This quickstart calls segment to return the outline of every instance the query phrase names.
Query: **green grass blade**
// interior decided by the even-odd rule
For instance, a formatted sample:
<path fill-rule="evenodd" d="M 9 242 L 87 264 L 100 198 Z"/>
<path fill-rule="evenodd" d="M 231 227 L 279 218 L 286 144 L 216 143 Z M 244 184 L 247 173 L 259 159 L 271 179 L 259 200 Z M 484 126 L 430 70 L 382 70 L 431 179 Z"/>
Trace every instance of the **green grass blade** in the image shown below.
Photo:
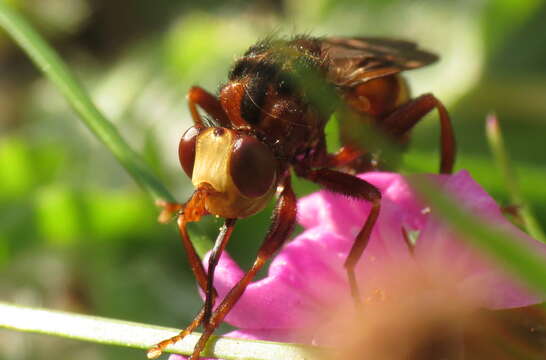
<path fill-rule="evenodd" d="M 3 1 L 0 0 L 0 26 L 6 30 L 20 47 L 24 50 L 41 71 L 54 83 L 86 125 L 106 146 L 140 186 L 149 192 L 155 200 L 160 199 L 173 202 L 174 198 L 165 187 L 155 176 L 139 155 L 133 150 L 128 145 L 111 122 L 107 120 L 91 101 L 90 97 L 58 55 L 21 15 Z"/>
<path fill-rule="evenodd" d="M 147 349 L 156 343 L 177 334 L 178 330 L 118 320 L 27 307 L 4 303 L 0 302 L 0 327 L 21 331 L 39 333 L 80 340 L 98 343 L 136 348 Z M 279 359 L 294 360 L 311 359 L 310 355 L 318 353 L 319 349 L 308 346 L 261 341 L 254 341 L 221 337 L 212 337 L 202 355 L 208 357 L 228 359 L 271 360 Z M 173 346 L 168 347 L 167 351 L 186 355 L 191 354 L 200 334 L 193 333 Z M 144 351 L 141 358 L 145 359 Z"/>
<path fill-rule="evenodd" d="M 432 205 L 432 211 L 436 212 L 446 221 L 452 224 L 455 229 L 472 245 L 485 251 L 492 256 L 504 267 L 525 281 L 541 294 L 546 295 L 546 258 L 530 249 L 504 232 L 500 231 L 492 225 L 485 223 L 456 204 L 454 200 L 445 195 L 437 184 L 420 177 L 411 181 L 412 185 L 425 200 Z"/>
<path fill-rule="evenodd" d="M 541 228 L 539 223 L 536 219 L 531 208 L 521 192 L 516 173 L 513 167 L 504 143 L 502 132 L 496 115 L 490 113 L 486 120 L 486 132 L 488 141 L 496 163 L 500 171 L 511 201 L 518 207 L 518 211 L 528 233 L 536 239 L 546 243 L 546 236 Z"/>

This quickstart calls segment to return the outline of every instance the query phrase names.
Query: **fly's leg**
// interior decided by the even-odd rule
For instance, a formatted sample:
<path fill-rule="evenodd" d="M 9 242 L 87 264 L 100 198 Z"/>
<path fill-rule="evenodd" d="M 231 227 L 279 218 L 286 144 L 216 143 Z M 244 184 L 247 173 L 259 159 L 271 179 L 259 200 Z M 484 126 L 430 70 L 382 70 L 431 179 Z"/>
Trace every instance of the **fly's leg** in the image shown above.
<path fill-rule="evenodd" d="M 369 241 L 371 233 L 379 215 L 381 198 L 381 192 L 373 185 L 355 176 L 337 171 L 324 168 L 315 170 L 301 169 L 297 169 L 297 174 L 311 181 L 321 185 L 328 190 L 351 197 L 371 202 L 372 207 L 368 216 L 362 228 L 357 235 L 344 264 L 347 272 L 352 296 L 358 308 L 361 303 L 361 298 L 359 289 L 356 278 L 355 267 L 359 260 Z"/>
<path fill-rule="evenodd" d="M 192 333 L 194 329 L 198 327 L 202 322 L 205 309 L 203 306 L 198 314 L 190 324 L 183 330 L 175 336 L 160 342 L 155 345 L 147 351 L 147 355 L 148 359 L 155 359 L 159 357 L 163 353 L 164 349 L 173 344 L 184 339 L 188 335 Z"/>
<path fill-rule="evenodd" d="M 162 208 L 160 213 L 158 217 L 158 222 L 165 224 L 172 220 L 176 213 L 180 213 L 184 207 L 184 204 L 164 201 L 165 200 L 157 200 L 155 204 L 161 208 Z"/>
<path fill-rule="evenodd" d="M 230 122 L 217 97 L 211 94 L 202 88 L 201 87 L 193 86 L 189 91 L 187 95 L 189 109 L 195 125 L 200 125 L 204 126 L 202 118 L 197 109 L 197 105 L 198 105 L 218 122 L 221 127 L 230 127 Z"/>
<path fill-rule="evenodd" d="M 231 289 L 222 302 L 212 314 L 209 322 L 204 324 L 205 330 L 196 345 L 190 360 L 197 360 L 204 348 L 209 338 L 240 298 L 248 285 L 270 257 L 282 246 L 293 230 L 296 218 L 296 197 L 292 190 L 289 176 L 286 176 L 280 190 L 280 196 L 275 208 L 272 222 L 265 239 L 258 252 L 257 258 L 251 268 L 235 286 Z"/>
<path fill-rule="evenodd" d="M 326 167 L 332 168 L 336 168 L 341 167 L 350 163 L 354 161 L 363 155 L 363 152 L 359 150 L 352 146 L 346 145 L 338 150 L 335 154 L 327 154 Z"/>
<path fill-rule="evenodd" d="M 227 219 L 218 236 L 209 258 L 209 263 L 207 271 L 207 280 L 206 295 L 204 307 L 203 321 L 205 325 L 209 322 L 216 295 L 213 285 L 214 283 L 214 275 L 215 269 L 219 261 L 221 255 L 227 245 L 233 231 L 235 225 L 236 219 Z"/>
<path fill-rule="evenodd" d="M 206 214 L 204 203 L 205 192 L 197 189 L 186 204 L 181 205 L 182 209 L 177 221 L 179 231 L 183 246 L 192 270 L 200 288 L 205 292 L 206 296 L 205 304 L 189 326 L 174 337 L 165 340 L 155 345 L 147 351 L 148 358 L 153 359 L 158 358 L 166 347 L 179 341 L 189 334 L 204 321 L 206 313 L 210 313 L 217 295 L 212 283 L 213 272 L 216 265 L 212 259 L 218 259 L 220 255 L 211 255 L 211 262 L 209 262 L 209 273 L 205 272 L 203 265 L 192 243 L 187 230 L 187 222 L 199 221 L 202 216 Z M 235 221 L 230 219 L 227 219 L 217 238 L 214 248 L 218 254 L 224 249 L 231 235 Z"/>
<path fill-rule="evenodd" d="M 207 279 L 205 270 L 199 257 L 195 249 L 187 231 L 187 223 L 200 221 L 201 217 L 207 214 L 204 203 L 206 192 L 199 189 L 194 192 L 190 200 L 183 205 L 183 211 L 178 215 L 177 223 L 182 244 L 187 255 L 188 261 L 200 287 L 205 291 L 207 286 Z"/>
<path fill-rule="evenodd" d="M 388 131 L 389 134 L 396 136 L 403 136 L 408 132 L 428 113 L 435 108 L 438 110 L 440 122 L 440 140 L 441 152 L 440 173 L 452 173 L 455 160 L 456 150 L 455 137 L 451 121 L 447 111 L 442 103 L 433 94 L 425 94 L 414 99 L 399 107 L 381 122 L 381 126 Z"/>

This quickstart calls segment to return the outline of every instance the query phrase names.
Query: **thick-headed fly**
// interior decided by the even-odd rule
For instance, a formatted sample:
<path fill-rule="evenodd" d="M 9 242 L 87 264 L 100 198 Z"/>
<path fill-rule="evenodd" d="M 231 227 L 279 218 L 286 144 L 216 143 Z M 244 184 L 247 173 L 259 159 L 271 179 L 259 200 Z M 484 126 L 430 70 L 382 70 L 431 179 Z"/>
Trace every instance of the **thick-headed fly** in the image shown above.
<path fill-rule="evenodd" d="M 208 339 L 239 299 L 254 276 L 289 237 L 296 220 L 296 197 L 291 186 L 291 170 L 298 176 L 321 185 L 325 189 L 370 202 L 371 210 L 355 240 L 345 263 L 352 295 L 357 303 L 360 299 L 354 269 L 366 246 L 380 210 L 381 194 L 377 188 L 352 174 L 377 168 L 381 163 L 371 152 L 352 140 L 350 133 L 340 130 L 343 147 L 335 154 L 327 153 L 324 128 L 334 111 L 350 115 L 396 143 L 404 144 L 411 129 L 434 108 L 438 109 L 441 128 L 441 173 L 451 173 L 455 156 L 455 140 L 449 117 L 443 105 L 430 93 L 412 99 L 401 72 L 425 66 L 437 60 L 436 56 L 420 49 L 412 42 L 380 38 L 317 38 L 297 36 L 290 40 L 268 39 L 253 46 L 233 65 L 226 84 L 220 87 L 217 97 L 198 87 L 191 88 L 188 95 L 189 108 L 195 124 L 182 135 L 179 147 L 180 164 L 196 188 L 192 196 L 185 204 L 164 204 L 163 220 L 178 211 L 178 227 L 190 263 L 199 285 L 206 295 L 205 303 L 191 324 L 177 336 L 159 343 L 147 352 L 150 359 L 159 356 L 165 347 L 180 340 L 200 325 L 205 329 L 190 359 L 198 359 Z M 251 268 L 215 309 L 214 270 L 238 219 L 250 216 L 262 210 L 275 194 L 277 199 L 270 228 Z M 224 217 L 225 221 L 210 256 L 208 271 L 204 269 L 186 231 L 187 223 L 196 221 L 208 214 Z M 320 88 L 329 89 L 337 100 L 313 96 Z M 200 115 L 198 107 L 206 113 L 206 118 Z"/>

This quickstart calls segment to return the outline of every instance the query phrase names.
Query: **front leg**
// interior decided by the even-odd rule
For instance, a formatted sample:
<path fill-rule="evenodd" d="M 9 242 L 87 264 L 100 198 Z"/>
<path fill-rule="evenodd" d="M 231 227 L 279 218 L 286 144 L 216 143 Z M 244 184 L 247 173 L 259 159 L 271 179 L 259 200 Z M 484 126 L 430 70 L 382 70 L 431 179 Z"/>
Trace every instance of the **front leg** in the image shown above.
<path fill-rule="evenodd" d="M 207 312 L 207 305 L 212 308 L 216 294 L 214 289 L 208 280 L 208 276 L 188 234 L 187 229 L 187 223 L 198 221 L 207 213 L 204 206 L 204 202 L 206 195 L 206 191 L 197 189 L 186 204 L 164 203 L 165 211 L 169 212 L 174 211 L 178 212 L 177 223 L 181 240 L 189 263 L 199 286 L 206 295 L 207 301 L 190 325 L 174 337 L 164 340 L 150 348 L 147 353 L 148 358 L 153 359 L 158 358 L 166 347 L 179 341 L 189 334 L 202 323 Z M 221 244 L 227 243 L 230 234 L 232 225 L 226 221 L 225 231 L 221 231 L 216 243 Z M 224 245 L 218 245 L 217 248 L 223 248 Z"/>
<path fill-rule="evenodd" d="M 206 291 L 207 283 L 207 276 L 202 264 L 187 231 L 187 224 L 190 222 L 196 222 L 209 213 L 205 210 L 205 203 L 206 191 L 200 189 L 196 189 L 189 200 L 184 204 L 164 202 L 162 200 L 156 203 L 164 208 L 159 217 L 159 221 L 164 223 L 171 219 L 173 213 L 177 213 L 177 225 L 182 243 L 192 270 L 196 278 L 199 285 L 203 291 Z"/>
<path fill-rule="evenodd" d="M 325 168 L 316 170 L 304 169 L 297 169 L 298 175 L 318 184 L 331 191 L 351 197 L 372 202 L 372 207 L 368 216 L 362 228 L 356 237 L 351 249 L 347 257 L 344 265 L 347 272 L 352 296 L 357 306 L 360 306 L 361 302 L 360 293 L 356 278 L 355 267 L 359 260 L 369 241 L 371 233 L 379 215 L 381 198 L 381 192 L 373 185 L 355 176 Z"/>
<path fill-rule="evenodd" d="M 216 293 L 213 286 L 215 269 L 224 250 L 232 234 L 237 219 L 226 219 L 224 225 L 221 229 L 209 258 L 209 263 L 207 271 L 207 285 L 205 293 L 205 298 L 203 318 L 203 323 L 206 324 L 209 322 L 216 296 Z"/>
<path fill-rule="evenodd" d="M 280 188 L 280 196 L 275 208 L 272 222 L 265 239 L 259 250 L 255 261 L 251 268 L 236 285 L 232 288 L 219 305 L 212 315 L 209 322 L 204 323 L 205 330 L 196 345 L 190 360 L 197 360 L 204 348 L 209 338 L 243 294 L 248 285 L 270 257 L 282 246 L 291 233 L 295 224 L 297 207 L 295 195 L 291 187 L 290 177 L 286 176 Z"/>
<path fill-rule="evenodd" d="M 201 87 L 193 86 L 189 91 L 187 95 L 189 109 L 195 125 L 204 125 L 201 117 L 197 109 L 197 105 L 198 105 L 215 120 L 218 122 L 221 127 L 230 127 L 230 122 L 217 97 L 211 94 L 202 88 Z"/>
<path fill-rule="evenodd" d="M 182 340 L 202 323 L 206 329 L 209 322 L 212 311 L 217 295 L 213 285 L 214 271 L 218 263 L 219 259 L 231 236 L 236 220 L 234 219 L 226 219 L 224 226 L 221 229 L 210 255 L 208 271 L 206 275 L 200 275 L 201 276 L 206 276 L 206 280 L 202 280 L 198 281 L 202 290 L 205 294 L 205 301 L 199 312 L 190 324 L 178 334 L 155 345 L 147 351 L 147 355 L 149 359 L 155 359 L 161 355 L 165 348 Z M 202 270 L 202 265 L 198 258 L 197 259 Z M 203 286 L 203 281 L 207 283 Z M 195 257 L 198 254 L 194 253 Z M 194 268 L 192 262 L 192 269 Z M 199 277 L 196 273 L 198 279 Z"/>

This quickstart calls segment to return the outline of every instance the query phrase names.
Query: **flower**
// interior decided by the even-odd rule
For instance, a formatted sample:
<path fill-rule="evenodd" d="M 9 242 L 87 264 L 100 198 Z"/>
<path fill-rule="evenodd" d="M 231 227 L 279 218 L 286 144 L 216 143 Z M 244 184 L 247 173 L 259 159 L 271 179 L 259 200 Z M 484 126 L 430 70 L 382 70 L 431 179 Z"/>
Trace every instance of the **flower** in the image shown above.
<path fill-rule="evenodd" d="M 438 308 L 438 304 L 458 304 L 458 311 L 424 311 L 441 315 L 441 319 L 456 319 L 461 313 L 468 314 L 477 308 L 502 309 L 521 307 L 539 302 L 539 298 L 514 277 L 489 258 L 461 240 L 457 232 L 434 214 L 418 197 L 404 176 L 395 173 L 373 172 L 359 176 L 379 188 L 383 194 L 381 212 L 366 249 L 356 268 L 357 277 L 364 302 L 364 313 L 376 318 L 373 305 L 390 303 L 389 312 L 397 314 L 397 322 L 403 321 L 402 312 L 412 319 L 416 310 Z M 226 335 L 248 339 L 296 342 L 325 345 L 333 339 L 326 340 L 331 334 L 331 323 L 343 318 L 340 313 L 352 313 L 348 316 L 354 322 L 353 308 L 344 263 L 347 254 L 370 209 L 370 204 L 326 191 L 319 191 L 300 200 L 298 204 L 298 221 L 306 230 L 284 247 L 271 263 L 267 277 L 251 283 L 240 300 L 226 317 L 226 321 L 239 329 Z M 427 175 L 471 213 L 512 234 L 515 239 L 546 256 L 546 246 L 529 237 L 505 219 L 498 205 L 464 170 L 453 175 Z M 221 298 L 229 291 L 244 273 L 228 254 L 223 254 L 215 272 L 215 286 Z M 404 233 L 416 235 L 414 244 L 409 244 Z M 399 304 L 420 303 L 419 307 L 410 309 Z"/>

